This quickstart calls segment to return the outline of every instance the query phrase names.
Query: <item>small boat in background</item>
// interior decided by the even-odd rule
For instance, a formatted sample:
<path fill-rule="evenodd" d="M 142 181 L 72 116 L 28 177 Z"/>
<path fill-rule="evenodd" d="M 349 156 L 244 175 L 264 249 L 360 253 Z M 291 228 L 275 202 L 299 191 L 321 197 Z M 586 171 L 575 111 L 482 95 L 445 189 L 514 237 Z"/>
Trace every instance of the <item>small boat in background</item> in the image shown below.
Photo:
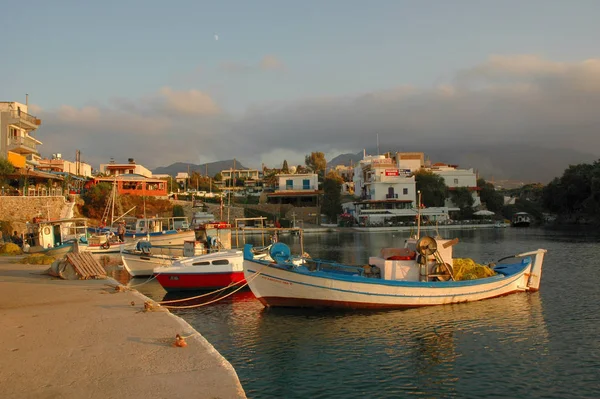
<path fill-rule="evenodd" d="M 526 212 L 518 212 L 513 215 L 512 219 L 511 224 L 514 227 L 529 227 L 532 221 L 531 215 Z"/>

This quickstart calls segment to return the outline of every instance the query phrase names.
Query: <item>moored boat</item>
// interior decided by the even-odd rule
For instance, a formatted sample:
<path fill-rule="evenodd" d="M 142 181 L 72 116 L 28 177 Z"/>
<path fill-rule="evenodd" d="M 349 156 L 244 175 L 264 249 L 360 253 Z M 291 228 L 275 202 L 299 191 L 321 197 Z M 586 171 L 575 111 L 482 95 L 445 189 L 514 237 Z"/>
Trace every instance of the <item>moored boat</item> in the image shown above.
<path fill-rule="evenodd" d="M 165 267 L 157 267 L 154 271 L 157 280 L 167 292 L 202 290 L 211 290 L 223 288 L 233 285 L 245 283 L 243 269 L 244 256 L 241 250 L 232 249 L 232 226 L 228 223 L 206 223 L 197 230 L 198 241 L 186 242 L 184 246 L 184 258 L 174 261 L 172 265 Z M 264 258 L 267 254 L 264 246 L 253 254 L 258 258 Z"/>
<path fill-rule="evenodd" d="M 513 215 L 511 222 L 512 227 L 529 227 L 531 223 L 531 215 L 526 212 L 518 212 Z"/>
<path fill-rule="evenodd" d="M 157 280 L 167 292 L 181 291 L 210 290 L 226 287 L 244 281 L 243 264 L 244 259 L 242 250 L 228 250 L 204 254 L 197 256 L 184 258 L 174 262 L 167 267 L 153 269 Z"/>
<path fill-rule="evenodd" d="M 43 220 L 35 218 L 33 222 L 27 222 L 27 231 L 23 245 L 24 252 L 29 253 L 42 253 L 51 256 L 57 257 L 62 256 L 74 250 L 76 242 L 84 248 L 85 244 L 79 244 L 79 239 L 84 236 L 87 230 L 87 219 L 83 218 L 77 218 L 50 220 Z"/>
<path fill-rule="evenodd" d="M 448 304 L 481 300 L 521 292 L 533 292 L 539 289 L 545 250 L 541 249 L 504 258 L 497 265 L 479 266 L 489 270 L 488 277 L 463 280 L 454 279 L 458 272 L 453 268 L 452 247 L 457 241 L 436 239 L 426 236 L 418 240 L 413 238 L 407 240 L 405 248 L 382 249 L 380 256 L 369 257 L 369 264 L 364 266 L 348 265 L 332 261 L 291 256 L 290 249 L 280 242 L 272 247 L 271 256 L 276 262 L 270 262 L 254 258 L 249 245 L 244 249 L 244 275 L 255 296 L 267 307 L 301 307 L 367 309 L 395 309 Z"/>
<path fill-rule="evenodd" d="M 183 256 L 177 256 L 153 253 L 153 248 L 158 247 L 152 239 L 150 241 L 140 240 L 137 244 L 135 249 L 122 251 L 121 256 L 125 269 L 133 276 L 149 276 L 153 274 L 155 268 L 161 269 L 165 267 L 170 266 L 175 262 L 185 258 L 193 257 L 223 250 L 231 249 L 231 225 L 223 222 L 217 222 L 215 223 L 207 223 L 201 226 L 199 226 L 197 230 L 190 232 L 194 234 L 189 239 L 184 241 L 182 246 L 183 252 Z"/>

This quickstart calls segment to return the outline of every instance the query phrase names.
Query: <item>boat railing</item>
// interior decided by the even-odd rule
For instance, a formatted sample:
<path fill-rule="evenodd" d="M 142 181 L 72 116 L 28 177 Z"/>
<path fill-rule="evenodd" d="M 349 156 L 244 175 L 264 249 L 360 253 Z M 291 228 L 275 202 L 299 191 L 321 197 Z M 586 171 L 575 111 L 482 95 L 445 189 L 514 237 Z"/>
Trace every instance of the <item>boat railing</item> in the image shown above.
<path fill-rule="evenodd" d="M 306 266 L 309 270 L 314 271 L 324 271 L 337 273 L 347 275 L 354 275 L 363 276 L 364 272 L 363 268 L 359 266 L 346 265 L 337 263 L 327 262 L 319 259 L 315 259 L 307 258 L 304 262 L 304 266 Z"/>

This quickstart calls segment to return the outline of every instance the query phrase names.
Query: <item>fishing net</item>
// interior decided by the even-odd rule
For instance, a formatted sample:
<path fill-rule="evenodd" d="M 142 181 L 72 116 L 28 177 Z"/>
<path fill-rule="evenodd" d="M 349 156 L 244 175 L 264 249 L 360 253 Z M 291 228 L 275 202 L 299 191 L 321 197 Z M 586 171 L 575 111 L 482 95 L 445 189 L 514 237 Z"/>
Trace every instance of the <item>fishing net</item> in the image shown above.
<path fill-rule="evenodd" d="M 21 248 L 17 245 L 13 243 L 7 243 L 2 246 L 0 246 L 0 254 L 15 255 L 21 254 L 22 252 Z"/>
<path fill-rule="evenodd" d="M 483 265 L 475 263 L 472 259 L 468 258 L 454 258 L 453 261 L 453 268 L 454 278 L 456 281 L 465 280 L 470 280 L 488 277 L 490 277 L 496 274 L 489 266 Z"/>

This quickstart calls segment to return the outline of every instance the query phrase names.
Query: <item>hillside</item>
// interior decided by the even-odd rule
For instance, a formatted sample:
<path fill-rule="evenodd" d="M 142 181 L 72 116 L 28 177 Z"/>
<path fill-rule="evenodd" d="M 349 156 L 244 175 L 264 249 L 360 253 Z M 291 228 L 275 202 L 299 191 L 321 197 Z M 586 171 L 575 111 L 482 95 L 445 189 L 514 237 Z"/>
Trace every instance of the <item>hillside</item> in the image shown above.
<path fill-rule="evenodd" d="M 155 174 L 167 174 L 173 176 L 180 172 L 197 172 L 203 175 L 207 174 L 212 177 L 219 172 L 223 170 L 234 168 L 234 159 L 229 159 L 231 160 L 218 161 L 210 163 L 197 165 L 195 164 L 178 162 L 167 166 L 155 168 L 152 172 Z M 238 161 L 235 161 L 235 169 L 248 169 Z"/>

